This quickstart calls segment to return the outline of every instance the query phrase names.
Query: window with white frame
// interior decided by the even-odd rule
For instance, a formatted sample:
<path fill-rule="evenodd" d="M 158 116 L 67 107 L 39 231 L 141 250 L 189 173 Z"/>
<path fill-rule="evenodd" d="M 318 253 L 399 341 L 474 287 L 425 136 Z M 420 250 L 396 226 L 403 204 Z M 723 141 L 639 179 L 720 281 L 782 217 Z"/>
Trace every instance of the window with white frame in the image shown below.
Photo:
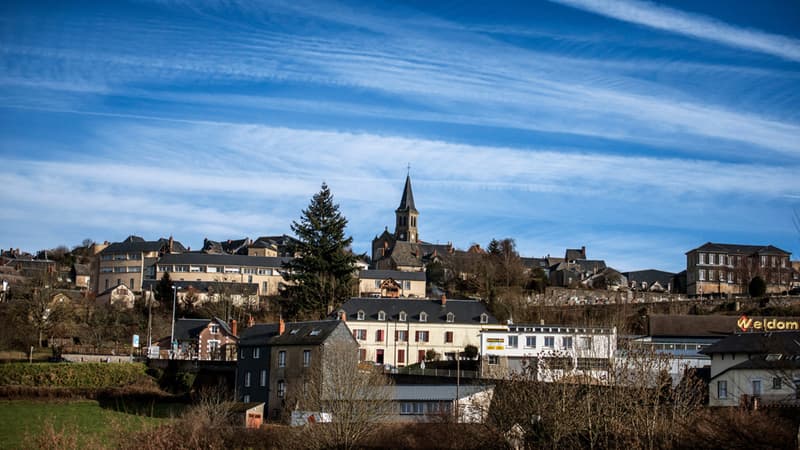
<path fill-rule="evenodd" d="M 261 387 L 265 387 L 267 383 L 267 370 L 263 369 L 265 370 L 261 370 L 260 375 L 260 382 L 259 384 Z"/>
<path fill-rule="evenodd" d="M 307 350 L 309 349 L 303 351 L 303 366 L 305 367 L 309 367 L 311 363 L 311 350 Z"/>
<path fill-rule="evenodd" d="M 259 359 L 260 357 L 260 348 L 254 348 L 253 351 L 253 358 L 255 359 Z"/>
<path fill-rule="evenodd" d="M 245 394 L 244 396 L 243 394 L 243 402 L 245 403 L 249 403 L 250 401 L 250 396 L 249 394 Z"/>
<path fill-rule="evenodd" d="M 404 282 L 404 289 L 406 290 L 410 290 L 411 288 L 411 282 L 407 280 L 405 281 Z"/>
<path fill-rule="evenodd" d="M 282 350 L 278 352 L 278 366 L 281 367 L 286 367 L 286 351 Z"/>
<path fill-rule="evenodd" d="M 721 380 L 717 382 L 717 395 L 718 399 L 726 399 L 727 397 L 727 381 L 725 380 Z"/>
<path fill-rule="evenodd" d="M 446 321 L 449 323 L 453 323 L 454 321 L 454 313 L 450 312 L 448 312 L 446 317 Z"/>
<path fill-rule="evenodd" d="M 407 315 L 405 311 L 400 311 L 398 318 L 399 321 L 404 322 L 407 320 Z"/>
<path fill-rule="evenodd" d="M 407 342 L 408 340 L 408 331 L 406 330 L 396 330 L 395 334 L 396 336 L 396 341 L 401 342 Z"/>
<path fill-rule="evenodd" d="M 219 330 L 219 326 L 214 324 L 213 323 L 210 327 L 210 333 L 213 334 L 218 334 Z"/>
<path fill-rule="evenodd" d="M 367 338 L 367 330 L 365 329 L 354 329 L 353 332 L 353 336 L 358 340 L 366 340 Z"/>
<path fill-rule="evenodd" d="M 357 320 L 361 321 L 365 320 L 365 313 L 363 310 L 359 310 L 357 313 Z"/>
<path fill-rule="evenodd" d="M 415 341 L 418 342 L 428 342 L 429 340 L 429 332 L 426 330 L 419 330 L 421 331 L 416 331 Z"/>
<path fill-rule="evenodd" d="M 509 335 L 507 338 L 507 342 L 509 343 L 506 345 L 510 348 L 517 348 L 518 346 L 518 336 L 514 335 Z"/>
<path fill-rule="evenodd" d="M 482 313 L 480 316 L 480 323 L 484 324 L 488 323 L 488 316 L 486 313 Z"/>
<path fill-rule="evenodd" d="M 706 270 L 704 269 L 700 269 L 699 272 L 699 280 L 701 281 L 705 281 L 706 279 Z"/>
<path fill-rule="evenodd" d="M 526 336 L 526 348 L 535 348 L 536 346 L 536 336 Z"/>
<path fill-rule="evenodd" d="M 386 313 L 382 310 L 378 312 L 378 320 L 381 321 L 385 321 L 386 319 Z"/>
<path fill-rule="evenodd" d="M 497 355 L 488 355 L 488 364 L 491 365 L 497 365 L 499 362 L 499 356 Z"/>
<path fill-rule="evenodd" d="M 562 344 L 563 348 L 568 349 L 572 349 L 573 345 L 573 337 L 569 336 L 565 336 L 563 337 L 562 338 Z"/>
<path fill-rule="evenodd" d="M 381 281 L 379 280 L 374 280 L 374 287 L 376 288 L 380 288 L 381 286 Z"/>
<path fill-rule="evenodd" d="M 251 385 L 251 372 L 247 371 L 245 372 L 244 381 L 244 386 L 246 387 L 250 387 Z"/>
<path fill-rule="evenodd" d="M 279 398 L 283 398 L 285 397 L 286 389 L 286 384 L 284 380 L 279 380 L 277 383 L 277 394 Z"/>
<path fill-rule="evenodd" d="M 422 322 L 427 322 L 427 320 L 428 316 L 426 312 L 421 312 L 419 316 L 419 321 Z"/>
<path fill-rule="evenodd" d="M 544 341 L 544 346 L 550 348 L 554 348 L 555 345 L 554 344 L 555 341 L 554 336 L 545 336 Z"/>

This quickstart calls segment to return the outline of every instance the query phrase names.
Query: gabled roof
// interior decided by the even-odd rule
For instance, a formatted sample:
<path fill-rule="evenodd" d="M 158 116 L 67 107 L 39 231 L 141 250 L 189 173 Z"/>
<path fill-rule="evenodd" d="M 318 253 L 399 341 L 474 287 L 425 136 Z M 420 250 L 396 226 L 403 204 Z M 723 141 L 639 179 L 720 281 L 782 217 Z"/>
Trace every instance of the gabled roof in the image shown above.
<path fill-rule="evenodd" d="M 136 236 L 130 236 L 122 242 L 112 243 L 101 251 L 100 254 L 121 253 L 145 253 L 166 250 L 169 245 L 169 239 L 161 238 L 155 241 L 146 241 L 140 237 Z M 186 252 L 185 248 L 180 242 L 173 240 L 173 252 Z"/>
<path fill-rule="evenodd" d="M 239 255 L 219 254 L 210 254 L 199 252 L 188 252 L 190 253 L 168 254 L 164 255 L 158 262 L 159 266 L 167 265 L 182 264 L 189 265 L 193 264 L 198 265 L 242 266 L 257 267 L 281 268 L 284 262 L 290 261 L 293 258 L 287 257 L 270 257 Z"/>
<path fill-rule="evenodd" d="M 87 275 L 91 275 L 91 269 L 89 265 L 87 264 L 76 264 L 78 263 L 72 265 L 76 275 L 80 275 L 82 276 Z"/>
<path fill-rule="evenodd" d="M 687 252 L 687 254 L 695 251 L 714 252 L 733 254 L 750 255 L 756 254 L 761 255 L 791 255 L 791 253 L 773 246 L 771 245 L 744 245 L 707 242 L 699 247 Z"/>
<path fill-rule="evenodd" d="M 632 271 L 623 273 L 629 282 L 636 282 L 639 284 L 645 281 L 650 286 L 657 282 L 663 287 L 666 288 L 668 284 L 672 282 L 672 280 L 675 275 L 674 273 L 652 269 L 648 269 L 646 270 Z"/>
<path fill-rule="evenodd" d="M 175 330 L 174 337 L 178 340 L 187 340 L 196 339 L 201 331 L 213 322 L 220 326 L 220 328 L 224 330 L 226 335 L 233 336 L 232 330 L 228 326 L 222 319 L 216 317 L 212 319 L 188 319 L 186 318 L 176 319 L 175 324 Z"/>
<path fill-rule="evenodd" d="M 289 322 L 285 323 L 285 329 L 283 334 L 279 335 L 279 323 L 261 324 L 257 324 L 244 330 L 241 334 L 239 345 L 244 346 L 277 345 L 319 345 L 323 343 L 340 324 L 344 326 L 342 322 L 338 320 L 324 320 L 320 321 L 298 322 Z"/>
<path fill-rule="evenodd" d="M 709 355 L 716 353 L 772 354 L 793 355 L 800 355 L 800 332 L 792 331 L 791 332 L 784 331 L 778 332 L 755 333 L 751 332 L 734 334 L 711 345 L 699 352 Z"/>
<path fill-rule="evenodd" d="M 411 186 L 410 175 L 407 175 L 404 190 L 402 195 L 400 204 L 397 210 L 399 212 L 406 211 L 417 212 L 415 206 L 413 194 Z"/>
<path fill-rule="evenodd" d="M 244 239 L 233 240 L 213 241 L 208 239 L 204 239 L 204 243 L 202 251 L 207 253 L 246 254 L 247 247 L 250 243 L 250 238 L 242 238 Z"/>
<path fill-rule="evenodd" d="M 426 272 L 413 272 L 389 270 L 363 270 L 359 272 L 359 279 L 377 279 L 382 280 L 390 278 L 396 280 L 422 281 L 426 281 Z"/>
<path fill-rule="evenodd" d="M 585 247 L 579 249 L 566 249 L 565 256 L 565 260 L 569 262 L 576 260 L 586 259 L 586 254 Z"/>
<path fill-rule="evenodd" d="M 447 313 L 452 312 L 454 316 L 454 323 L 463 324 L 473 324 L 480 325 L 480 314 L 487 314 L 488 324 L 498 324 L 497 319 L 489 313 L 484 303 L 480 301 L 470 300 L 447 299 L 445 305 L 441 305 L 441 300 L 415 299 L 356 298 L 352 298 L 343 305 L 332 316 L 338 315 L 338 311 L 345 311 L 347 320 L 357 324 L 358 311 L 364 311 L 366 321 L 377 321 L 379 311 L 383 311 L 386 315 L 386 321 L 392 321 L 399 320 L 399 313 L 402 311 L 406 313 L 408 322 L 419 322 L 421 313 L 427 313 L 427 323 L 447 323 Z"/>

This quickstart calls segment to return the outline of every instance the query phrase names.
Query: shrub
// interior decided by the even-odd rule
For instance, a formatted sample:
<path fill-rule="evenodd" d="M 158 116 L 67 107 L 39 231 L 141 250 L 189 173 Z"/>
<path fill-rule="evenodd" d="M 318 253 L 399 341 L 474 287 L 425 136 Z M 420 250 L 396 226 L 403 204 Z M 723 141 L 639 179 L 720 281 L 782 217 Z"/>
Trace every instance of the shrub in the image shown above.
<path fill-rule="evenodd" d="M 97 388 L 120 387 L 145 382 L 149 379 L 145 373 L 145 365 L 138 363 L 121 363 L 117 364 L 97 363 L 66 364 L 60 363 L 39 363 L 35 364 L 23 363 L 0 364 L 0 385 L 7 386 L 86 388 Z"/>

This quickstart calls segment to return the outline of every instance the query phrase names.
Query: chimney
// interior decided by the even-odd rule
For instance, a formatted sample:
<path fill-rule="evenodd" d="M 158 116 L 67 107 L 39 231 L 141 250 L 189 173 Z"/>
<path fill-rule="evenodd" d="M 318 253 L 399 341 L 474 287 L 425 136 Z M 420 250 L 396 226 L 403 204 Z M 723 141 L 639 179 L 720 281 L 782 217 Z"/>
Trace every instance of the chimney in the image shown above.
<path fill-rule="evenodd" d="M 346 322 L 346 312 L 344 311 L 340 311 L 339 314 L 339 320 L 343 322 Z"/>
<path fill-rule="evenodd" d="M 279 335 L 283 335 L 285 331 L 285 323 L 282 317 L 283 316 L 279 317 Z"/>
<path fill-rule="evenodd" d="M 238 332 L 237 323 L 236 319 L 232 319 L 231 323 L 231 327 L 232 333 L 234 336 L 238 337 Z"/>
<path fill-rule="evenodd" d="M 441 297 L 441 304 L 442 306 L 446 306 L 446 303 L 447 299 L 445 294 L 444 293 Z"/>
<path fill-rule="evenodd" d="M 540 319 L 540 325 L 545 325 L 545 321 L 544 319 Z"/>
<path fill-rule="evenodd" d="M 174 241 L 172 236 L 170 236 L 168 242 L 168 249 L 169 253 L 173 253 L 173 249 Z"/>
<path fill-rule="evenodd" d="M 255 321 L 252 315 L 249 315 L 247 324 L 248 328 L 252 327 L 255 325 Z"/>

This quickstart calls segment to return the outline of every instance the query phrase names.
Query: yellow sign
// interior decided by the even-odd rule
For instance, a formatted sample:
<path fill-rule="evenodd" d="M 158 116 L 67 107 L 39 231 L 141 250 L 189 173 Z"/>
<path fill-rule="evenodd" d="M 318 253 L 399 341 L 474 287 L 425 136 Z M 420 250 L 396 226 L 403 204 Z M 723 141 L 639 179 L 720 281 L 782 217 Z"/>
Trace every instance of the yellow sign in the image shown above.
<path fill-rule="evenodd" d="M 737 321 L 737 325 L 741 331 L 746 332 L 754 330 L 757 331 L 792 330 L 800 330 L 800 323 L 797 321 L 790 321 L 774 319 L 761 319 L 755 320 L 744 315 L 742 315 Z"/>
<path fill-rule="evenodd" d="M 504 343 L 506 339 L 502 338 L 487 338 L 487 342 L 496 343 Z"/>

